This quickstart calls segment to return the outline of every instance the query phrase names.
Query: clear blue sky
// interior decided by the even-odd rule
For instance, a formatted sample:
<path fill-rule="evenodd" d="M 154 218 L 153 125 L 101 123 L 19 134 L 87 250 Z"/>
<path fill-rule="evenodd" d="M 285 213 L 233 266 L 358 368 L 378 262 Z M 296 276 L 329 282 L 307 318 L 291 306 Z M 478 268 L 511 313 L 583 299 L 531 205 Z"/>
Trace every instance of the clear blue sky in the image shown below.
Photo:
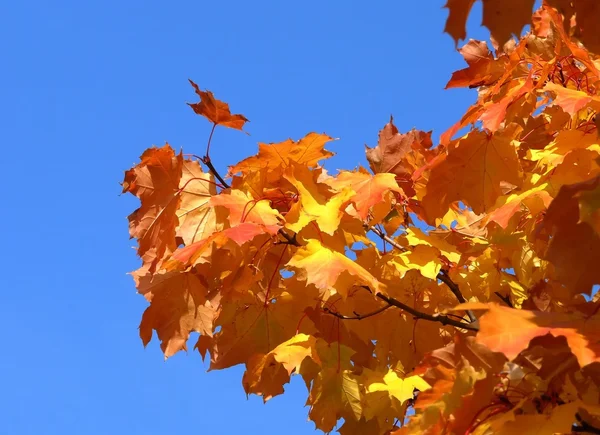
<path fill-rule="evenodd" d="M 259 397 L 246 398 L 241 385 L 242 367 L 209 373 L 197 353 L 179 354 L 165 362 L 155 339 L 144 350 L 136 329 L 146 304 L 126 273 L 139 267 L 128 236 L 126 216 L 138 205 L 134 197 L 119 196 L 123 173 L 148 146 L 168 142 L 189 152 L 202 153 L 210 125 L 184 104 L 197 99 L 186 79 L 191 78 L 251 120 L 247 127 L 251 137 L 225 128 L 215 133 L 212 158 L 220 169 L 256 152 L 256 143 L 296 139 L 313 130 L 341 138 L 329 147 L 338 155 L 327 164 L 328 171 L 365 164 L 364 144 L 375 145 L 378 131 L 393 114 L 401 131 L 415 127 L 439 133 L 456 121 L 475 97 L 473 91 L 442 90 L 452 71 L 464 66 L 451 38 L 442 32 L 447 14 L 443 0 L 410 2 L 395 0 L 374 2 L 305 0 L 301 2 L 265 1 L 64 1 L 48 2 L 23 0 L 2 2 L 0 10 L 2 50 L 0 123 L 3 138 L 1 238 L 3 242 L 0 315 L 3 332 L 0 363 L 0 431 L 4 434 L 175 434 L 180 433 L 313 434 L 315 425 L 307 421 L 306 392 L 301 379 L 295 379 L 284 394 L 263 405 Z M 478 7 L 471 20 L 469 36 L 483 38 Z"/>

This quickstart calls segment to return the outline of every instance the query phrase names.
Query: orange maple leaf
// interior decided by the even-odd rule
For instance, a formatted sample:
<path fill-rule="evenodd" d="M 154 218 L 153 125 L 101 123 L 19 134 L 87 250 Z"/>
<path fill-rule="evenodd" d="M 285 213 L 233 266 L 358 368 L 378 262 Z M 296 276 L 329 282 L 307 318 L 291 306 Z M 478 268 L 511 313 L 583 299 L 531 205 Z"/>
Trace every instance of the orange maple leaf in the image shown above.
<path fill-rule="evenodd" d="M 311 132 L 297 142 L 290 139 L 280 143 L 267 144 L 259 143 L 259 151 L 257 155 L 245 159 L 233 166 L 229 167 L 229 175 L 233 175 L 237 173 L 247 174 L 259 171 L 271 171 L 277 168 L 287 168 L 291 162 L 310 167 L 316 167 L 319 161 L 333 156 L 334 154 L 324 149 L 325 144 L 334 139 L 324 134 L 320 134 Z"/>
<path fill-rule="evenodd" d="M 175 250 L 177 246 L 175 237 L 178 220 L 176 213 L 179 206 L 179 184 L 182 174 L 183 159 L 182 154 L 176 155 L 172 148 L 167 144 L 161 148 L 150 148 L 144 152 L 138 165 L 126 172 L 123 187 L 123 192 L 129 192 L 140 198 L 141 206 L 128 217 L 130 235 L 138 240 L 138 255 L 150 260 L 148 265 L 150 272 L 154 271 L 158 263 L 166 254 Z"/>
<path fill-rule="evenodd" d="M 517 186 L 521 185 L 521 170 L 514 142 L 514 137 L 516 126 L 496 134 L 488 134 L 479 131 L 475 131 L 458 140 L 454 147 L 450 148 L 447 155 L 436 161 L 432 166 L 431 174 L 427 187 L 427 192 L 423 200 L 423 204 L 430 222 L 435 218 L 443 216 L 453 201 L 466 201 L 476 214 L 482 213 L 491 207 L 502 192 L 502 182 L 508 182 Z"/>
<path fill-rule="evenodd" d="M 241 130 L 248 119 L 240 114 L 231 114 L 228 104 L 215 98 L 211 91 L 203 91 L 191 80 L 189 80 L 191 84 L 194 88 L 196 93 L 200 98 L 200 103 L 187 103 L 194 111 L 196 113 L 205 117 L 215 125 L 221 125 L 234 129 Z"/>
<path fill-rule="evenodd" d="M 217 301 L 209 301 L 207 290 L 199 276 L 192 272 L 177 272 L 146 275 L 139 279 L 138 291 L 146 297 L 151 304 L 144 313 L 139 327 L 141 339 L 146 346 L 151 339 L 153 330 L 156 330 L 161 343 L 161 347 L 166 359 L 180 350 L 187 350 L 186 345 L 190 332 L 194 331 L 212 337 L 213 329 L 213 323 L 217 316 Z"/>
<path fill-rule="evenodd" d="M 504 353 L 508 359 L 512 360 L 522 351 L 528 347 L 529 343 L 533 338 L 550 334 L 554 336 L 564 336 L 572 352 L 582 367 L 595 362 L 600 362 L 600 316 L 590 317 L 578 314 L 536 312 L 532 311 L 515 309 L 493 303 L 467 303 L 456 306 L 455 310 L 486 310 L 485 314 L 479 319 L 480 329 L 476 336 L 477 341 L 495 351 Z"/>

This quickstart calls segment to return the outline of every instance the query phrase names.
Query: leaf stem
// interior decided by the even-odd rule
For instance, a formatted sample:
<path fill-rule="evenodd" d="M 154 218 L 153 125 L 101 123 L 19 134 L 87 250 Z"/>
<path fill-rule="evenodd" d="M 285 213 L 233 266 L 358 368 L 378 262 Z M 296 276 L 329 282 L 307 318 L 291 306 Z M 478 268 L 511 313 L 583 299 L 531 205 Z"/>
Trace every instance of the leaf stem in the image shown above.
<path fill-rule="evenodd" d="M 209 155 L 210 147 L 213 135 L 214 132 L 217 125 L 216 123 L 213 125 L 208 139 L 206 152 L 205 154 L 205 158 L 209 159 Z"/>
<path fill-rule="evenodd" d="M 206 153 L 204 157 L 200 157 L 200 160 L 219 181 L 225 188 L 229 188 L 231 186 L 225 182 L 221 175 L 218 172 L 212 163 L 209 155 L 210 147 L 213 135 L 217 124 L 213 124 L 208 140 L 207 144 Z"/>

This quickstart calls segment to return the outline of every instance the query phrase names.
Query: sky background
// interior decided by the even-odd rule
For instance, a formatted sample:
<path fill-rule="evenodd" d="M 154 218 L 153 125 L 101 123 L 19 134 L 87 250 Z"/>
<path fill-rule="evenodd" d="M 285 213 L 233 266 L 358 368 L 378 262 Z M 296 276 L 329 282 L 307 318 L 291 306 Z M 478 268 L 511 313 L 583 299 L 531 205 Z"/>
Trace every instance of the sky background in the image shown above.
<path fill-rule="evenodd" d="M 196 352 L 181 353 L 165 362 L 156 338 L 144 350 L 136 329 L 146 304 L 127 273 L 140 266 L 128 234 L 127 216 L 139 205 L 133 196 L 120 196 L 123 171 L 133 165 L 146 147 L 168 143 L 189 153 L 202 154 L 211 126 L 184 103 L 198 101 L 186 79 L 190 78 L 251 120 L 246 129 L 251 136 L 225 128 L 216 130 L 210 154 L 217 167 L 222 169 L 257 151 L 256 143 L 298 139 L 310 131 L 325 132 L 340 139 L 327 147 L 338 154 L 325 165 L 328 171 L 365 165 L 364 144 L 376 145 L 378 132 L 393 113 L 398 129 L 433 129 L 436 137 L 457 120 L 475 97 L 474 91 L 443 89 L 452 72 L 465 66 L 450 37 L 442 32 L 447 14 L 443 0 L 408 2 L 395 0 L 374 2 L 305 0 L 301 2 L 265 1 L 61 1 L 49 2 L 20 0 L 0 3 L 2 51 L 0 124 L 3 135 L 1 238 L 3 242 L 0 313 L 3 333 L 0 355 L 0 431 L 4 434 L 174 434 L 181 433 L 314 434 L 314 423 L 307 422 L 306 391 L 301 379 L 293 379 L 285 394 L 264 404 L 258 396 L 247 399 L 241 384 L 242 367 L 206 373 L 208 365 Z M 469 37 L 485 38 L 487 33 L 479 27 L 481 12 L 477 6 L 470 19 Z"/>

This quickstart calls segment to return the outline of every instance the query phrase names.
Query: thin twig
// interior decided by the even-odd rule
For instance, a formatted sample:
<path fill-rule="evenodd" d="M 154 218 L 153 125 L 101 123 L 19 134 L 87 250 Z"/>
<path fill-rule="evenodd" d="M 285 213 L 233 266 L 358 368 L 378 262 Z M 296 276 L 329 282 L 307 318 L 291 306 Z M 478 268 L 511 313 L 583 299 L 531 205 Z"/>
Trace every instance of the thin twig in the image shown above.
<path fill-rule="evenodd" d="M 229 188 L 230 186 L 229 184 L 224 181 L 224 180 L 213 165 L 209 157 L 205 156 L 201 161 L 206 165 L 209 170 L 219 181 L 225 188 Z"/>
<path fill-rule="evenodd" d="M 600 428 L 595 427 L 583 420 L 583 419 L 579 413 L 576 413 L 575 416 L 578 422 L 578 423 L 572 425 L 571 432 L 579 433 L 600 434 Z"/>
<path fill-rule="evenodd" d="M 286 240 L 286 242 L 282 242 L 280 243 L 285 243 L 290 245 L 297 246 L 297 247 L 301 246 L 296 237 L 296 233 L 294 233 L 292 237 L 284 231 L 286 230 L 280 229 L 279 229 L 278 233 L 282 235 Z"/>
<path fill-rule="evenodd" d="M 393 298 L 387 296 L 380 293 L 376 293 L 376 296 L 391 305 L 395 306 L 412 315 L 416 318 L 440 323 L 444 325 L 448 325 L 472 331 L 478 331 L 479 329 L 477 324 L 461 322 L 450 318 L 444 314 L 437 314 L 433 315 L 419 311 Z"/>
<path fill-rule="evenodd" d="M 407 251 L 407 249 L 399 244 L 391 238 L 378 228 L 374 227 L 368 227 L 369 231 L 370 230 L 378 236 L 383 240 L 388 243 L 395 248 L 403 252 Z"/>
<path fill-rule="evenodd" d="M 326 307 L 322 307 L 324 311 L 338 318 L 345 320 L 361 320 L 378 314 L 393 306 L 390 304 L 382 307 L 372 312 L 362 315 L 354 312 L 355 316 L 346 316 L 339 313 L 340 312 L 333 311 Z"/>
<path fill-rule="evenodd" d="M 473 331 L 478 331 L 479 327 L 477 323 L 467 323 L 451 319 L 448 315 L 439 313 L 437 314 L 430 314 L 422 312 L 401 302 L 394 298 L 386 296 L 378 292 L 374 295 L 388 303 L 388 305 L 392 305 L 407 312 L 417 319 L 421 319 L 429 321 L 439 322 L 445 325 L 449 325 Z M 360 287 L 372 293 L 374 292 L 367 286 L 364 285 Z"/>
<path fill-rule="evenodd" d="M 448 276 L 446 271 L 442 269 L 437 276 L 438 279 L 448 286 L 448 287 L 458 300 L 461 304 L 467 302 L 460 290 L 457 284 L 453 282 L 449 276 Z M 468 316 L 470 321 L 473 323 L 477 321 L 477 317 L 475 315 L 471 310 L 467 310 L 466 312 Z"/>
<path fill-rule="evenodd" d="M 509 296 L 504 296 L 499 292 L 498 291 L 494 292 L 494 294 L 505 303 L 508 307 L 513 308 L 514 308 Z"/>

